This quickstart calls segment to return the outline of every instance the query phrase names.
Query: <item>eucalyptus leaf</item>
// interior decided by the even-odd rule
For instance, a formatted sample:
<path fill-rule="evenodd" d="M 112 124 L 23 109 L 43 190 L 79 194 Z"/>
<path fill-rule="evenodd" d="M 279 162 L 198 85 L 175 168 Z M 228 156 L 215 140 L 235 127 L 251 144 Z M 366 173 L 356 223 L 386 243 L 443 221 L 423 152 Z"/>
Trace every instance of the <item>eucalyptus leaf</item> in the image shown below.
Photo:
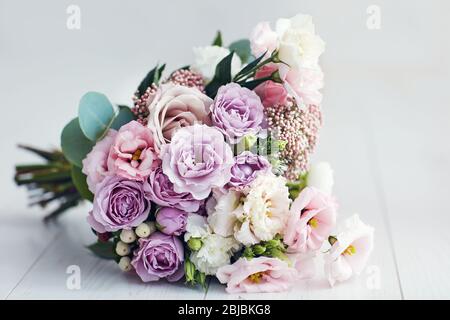
<path fill-rule="evenodd" d="M 222 35 L 220 31 L 221 30 L 217 31 L 216 37 L 214 39 L 212 43 L 213 46 L 217 46 L 222 47 L 223 45 Z"/>
<path fill-rule="evenodd" d="M 232 77 L 231 76 L 231 64 L 234 53 L 233 51 L 225 57 L 217 64 L 214 77 L 208 85 L 206 86 L 205 91 L 209 97 L 214 98 L 217 93 L 217 91 L 221 86 L 231 82 Z"/>
<path fill-rule="evenodd" d="M 124 125 L 136 119 L 136 117 L 128 106 L 119 105 L 119 111 L 112 123 L 111 126 L 112 129 L 118 130 Z"/>
<path fill-rule="evenodd" d="M 93 142 L 86 138 L 82 131 L 80 127 L 78 118 L 75 118 L 68 123 L 64 128 L 61 135 L 61 147 L 64 154 L 68 161 L 77 166 L 81 168 L 82 166 L 82 161 L 91 150 L 94 144 Z"/>
<path fill-rule="evenodd" d="M 229 49 L 230 51 L 234 51 L 240 58 L 242 62 L 243 63 L 247 63 L 251 57 L 251 53 L 250 42 L 248 39 L 242 39 L 234 42 L 229 45 Z"/>
<path fill-rule="evenodd" d="M 96 141 L 102 137 L 106 131 L 110 127 L 115 116 L 113 105 L 111 103 L 105 95 L 97 92 L 88 92 L 81 98 L 78 111 L 79 121 L 81 129 L 85 136 L 92 141 Z"/>
<path fill-rule="evenodd" d="M 88 186 L 86 180 L 86 175 L 83 174 L 80 168 L 76 166 L 72 166 L 71 171 L 71 173 L 72 181 L 81 197 L 92 202 L 94 197 L 92 193 L 88 188 Z"/>
<path fill-rule="evenodd" d="M 119 256 L 117 255 L 115 251 L 115 247 L 114 243 L 110 241 L 105 242 L 101 242 L 99 241 L 95 243 L 88 246 L 87 247 L 90 251 L 99 257 L 104 259 L 113 260 L 117 259 Z"/>

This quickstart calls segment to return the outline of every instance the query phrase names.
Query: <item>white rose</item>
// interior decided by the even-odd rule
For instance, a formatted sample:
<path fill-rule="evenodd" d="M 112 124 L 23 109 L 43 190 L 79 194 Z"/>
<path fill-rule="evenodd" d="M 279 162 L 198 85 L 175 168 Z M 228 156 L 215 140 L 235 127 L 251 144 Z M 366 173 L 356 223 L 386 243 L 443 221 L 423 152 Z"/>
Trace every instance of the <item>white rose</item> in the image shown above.
<path fill-rule="evenodd" d="M 277 234 L 283 232 L 289 213 L 289 208 L 290 202 L 288 189 L 286 186 L 286 180 L 282 177 L 278 177 L 270 173 L 266 174 L 261 174 L 255 179 L 251 185 L 242 207 L 238 207 L 235 211 L 238 221 L 235 225 L 235 238 L 245 245 L 251 245 L 263 241 L 271 240 Z"/>
<path fill-rule="evenodd" d="M 344 222 L 344 228 L 336 237 L 337 241 L 333 245 L 325 257 L 325 274 L 331 286 L 337 282 L 341 282 L 347 280 L 354 274 L 360 274 L 365 267 L 366 264 L 373 248 L 374 229 L 361 221 L 358 215 L 353 215 Z"/>
<path fill-rule="evenodd" d="M 226 48 L 217 46 L 208 46 L 204 47 L 197 47 L 193 48 L 194 57 L 194 61 L 190 68 L 193 71 L 202 75 L 205 81 L 205 82 L 209 82 L 214 77 L 217 64 L 225 57 L 230 54 L 230 50 Z M 234 53 L 232 60 L 231 67 L 231 71 L 232 77 L 239 72 L 242 66 L 240 58 Z"/>
<path fill-rule="evenodd" d="M 318 68 L 318 60 L 325 48 L 325 43 L 319 36 L 315 34 L 315 28 L 311 16 L 299 14 L 289 19 L 283 18 L 277 20 L 276 25 L 276 30 L 279 40 L 279 58 L 293 69 L 308 68 Z"/>
<path fill-rule="evenodd" d="M 209 234 L 202 240 L 203 244 L 200 250 L 191 253 L 190 259 L 197 269 L 207 275 L 215 275 L 218 269 L 219 268 L 230 263 L 230 259 L 234 252 L 238 251 L 240 247 L 239 243 L 232 237 L 225 237 L 215 234 Z"/>
<path fill-rule="evenodd" d="M 314 187 L 325 193 L 329 195 L 332 193 L 332 189 L 334 184 L 333 173 L 331 166 L 328 162 L 319 162 L 319 163 L 311 165 L 309 170 L 307 176 L 306 182 L 307 186 Z"/>

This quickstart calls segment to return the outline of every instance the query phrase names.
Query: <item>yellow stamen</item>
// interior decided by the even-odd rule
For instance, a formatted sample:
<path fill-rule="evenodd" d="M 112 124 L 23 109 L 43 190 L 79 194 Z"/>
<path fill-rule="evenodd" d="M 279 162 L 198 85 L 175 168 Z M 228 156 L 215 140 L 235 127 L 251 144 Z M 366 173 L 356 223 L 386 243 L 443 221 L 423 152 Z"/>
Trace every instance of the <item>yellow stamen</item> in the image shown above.
<path fill-rule="evenodd" d="M 309 220 L 308 223 L 312 228 L 317 228 L 318 224 L 318 220 L 314 218 L 313 218 Z"/>
<path fill-rule="evenodd" d="M 251 282 L 255 283 L 259 283 L 260 282 L 263 275 L 263 272 L 256 272 L 258 273 L 251 274 L 248 278 Z"/>
<path fill-rule="evenodd" d="M 347 255 L 351 256 L 355 254 L 356 253 L 356 249 L 353 245 L 349 245 L 351 246 L 348 246 L 344 252 L 341 254 L 346 255 Z"/>
<path fill-rule="evenodd" d="M 133 153 L 132 158 L 132 160 L 135 161 L 139 160 L 142 152 L 142 150 L 138 149 Z"/>

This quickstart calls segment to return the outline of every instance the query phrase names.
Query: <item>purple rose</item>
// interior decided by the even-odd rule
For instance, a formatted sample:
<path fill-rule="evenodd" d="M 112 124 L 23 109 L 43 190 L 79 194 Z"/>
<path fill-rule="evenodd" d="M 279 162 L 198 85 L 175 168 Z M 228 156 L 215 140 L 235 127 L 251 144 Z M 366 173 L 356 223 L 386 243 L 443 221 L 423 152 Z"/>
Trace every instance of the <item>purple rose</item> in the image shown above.
<path fill-rule="evenodd" d="M 264 108 L 260 99 L 256 93 L 235 83 L 231 83 L 224 86 L 220 87 L 213 104 L 211 105 L 212 119 L 214 125 L 228 138 L 231 143 L 238 143 L 246 134 L 261 135 L 265 127 Z"/>
<path fill-rule="evenodd" d="M 144 182 L 127 180 L 118 176 L 106 176 L 103 181 L 97 184 L 93 205 L 93 209 L 90 213 L 87 219 L 92 228 L 100 233 L 116 231 L 122 229 L 130 229 L 139 225 L 147 219 L 151 206 L 151 202 L 146 196 L 144 190 Z"/>
<path fill-rule="evenodd" d="M 249 151 L 245 151 L 240 154 L 234 158 L 235 162 L 231 169 L 231 178 L 228 186 L 232 188 L 240 189 L 249 185 L 256 177 L 258 173 L 262 171 L 265 172 L 271 169 L 271 165 L 265 157 L 254 154 Z"/>
<path fill-rule="evenodd" d="M 207 198 L 213 187 L 222 187 L 231 179 L 231 166 L 234 164 L 232 151 L 229 145 L 225 143 L 223 135 L 215 128 L 204 125 L 197 124 L 179 129 L 172 137 L 171 143 L 162 146 L 160 157 L 162 160 L 162 170 L 173 184 L 174 191 L 178 193 L 190 192 L 195 199 L 200 200 Z"/>
<path fill-rule="evenodd" d="M 134 256 L 131 263 L 139 277 L 145 282 L 156 281 L 162 278 L 167 278 L 168 281 L 172 282 L 177 281 L 183 277 L 184 273 L 184 250 L 182 242 L 176 237 L 163 234 L 159 232 L 155 232 L 147 238 L 139 238 L 139 248 L 134 252 Z"/>
<path fill-rule="evenodd" d="M 181 234 L 185 232 L 187 220 L 187 216 L 188 216 L 187 212 L 175 208 L 165 207 L 159 210 L 156 215 L 156 220 L 158 229 L 162 232 L 168 235 L 180 236 Z"/>
<path fill-rule="evenodd" d="M 198 211 L 201 204 L 203 204 L 203 201 L 194 199 L 191 193 L 187 192 L 178 193 L 174 191 L 174 187 L 166 175 L 162 171 L 161 167 L 157 167 L 150 175 L 148 179 L 148 184 L 145 185 L 145 190 L 147 195 L 152 201 L 161 206 L 176 208 L 188 212 L 194 212 Z"/>

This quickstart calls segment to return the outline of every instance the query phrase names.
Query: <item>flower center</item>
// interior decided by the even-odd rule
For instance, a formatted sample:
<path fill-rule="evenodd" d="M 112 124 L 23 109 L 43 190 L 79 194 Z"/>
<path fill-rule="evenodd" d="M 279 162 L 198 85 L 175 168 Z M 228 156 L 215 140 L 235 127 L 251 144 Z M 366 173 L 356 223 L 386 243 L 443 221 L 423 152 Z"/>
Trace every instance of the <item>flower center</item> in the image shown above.
<path fill-rule="evenodd" d="M 267 199 L 265 203 L 266 205 L 266 216 L 270 218 L 271 216 L 272 218 L 272 213 L 270 209 L 272 207 L 272 203 L 270 199 Z"/>
<path fill-rule="evenodd" d="M 341 254 L 346 255 L 347 255 L 351 256 L 355 254 L 356 253 L 356 249 L 353 245 L 349 245 L 351 246 L 348 246 L 344 252 Z"/>
<path fill-rule="evenodd" d="M 142 151 L 141 149 L 137 149 L 133 154 L 132 156 L 132 160 L 134 161 L 138 161 L 140 158 Z"/>
<path fill-rule="evenodd" d="M 318 220 L 315 218 L 313 218 L 308 221 L 308 225 L 310 225 L 313 229 L 317 228 L 318 224 Z"/>
<path fill-rule="evenodd" d="M 260 283 L 260 282 L 262 278 L 264 273 L 262 272 L 256 272 L 258 273 L 251 274 L 248 278 L 251 282 L 256 283 Z"/>

